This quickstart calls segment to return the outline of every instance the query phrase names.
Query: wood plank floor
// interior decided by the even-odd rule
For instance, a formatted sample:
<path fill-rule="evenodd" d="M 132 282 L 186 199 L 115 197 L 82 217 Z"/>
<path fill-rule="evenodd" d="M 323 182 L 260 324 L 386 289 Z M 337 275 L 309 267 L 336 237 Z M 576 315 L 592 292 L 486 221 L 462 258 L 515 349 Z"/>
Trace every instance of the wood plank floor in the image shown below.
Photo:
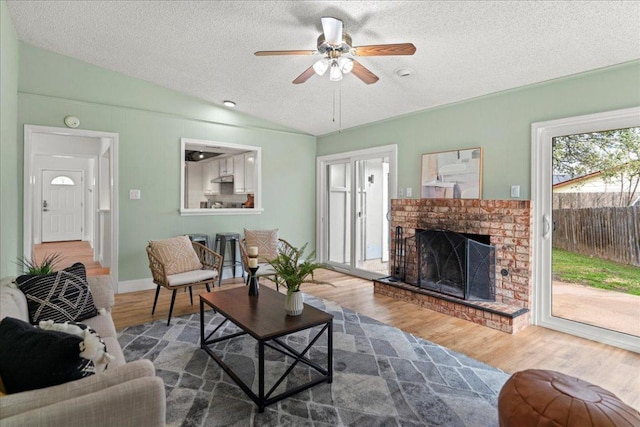
<path fill-rule="evenodd" d="M 536 326 L 529 326 L 516 335 L 507 334 L 386 297 L 374 294 L 371 281 L 354 277 L 331 271 L 321 270 L 315 277 L 333 283 L 335 287 L 305 284 L 302 289 L 307 293 L 332 301 L 385 323 L 467 355 L 510 373 L 531 368 L 556 370 L 581 378 L 611 391 L 627 403 L 640 410 L 640 354 L 635 353 Z M 155 290 L 150 290 L 116 295 L 116 302 L 113 312 L 114 320 L 118 329 L 159 319 L 166 319 L 170 302 L 170 292 L 162 288 L 155 316 L 150 316 Z M 194 288 L 194 305 L 190 306 L 188 292 L 179 292 L 174 309 L 174 316 L 198 312 L 199 300 L 196 295 L 206 290 Z M 215 288 L 215 292 L 237 286 L 244 286 L 242 278 L 224 280 L 221 288 Z M 268 281 L 262 280 L 261 285 L 276 288 Z"/>
<path fill-rule="evenodd" d="M 62 258 L 56 263 L 56 269 L 58 270 L 69 267 L 76 262 L 80 262 L 85 265 L 87 272 L 87 276 L 92 276 L 105 274 L 109 274 L 109 269 L 102 267 L 100 263 L 93 260 L 93 251 L 88 241 L 66 241 L 64 242 L 50 242 L 34 245 L 33 250 L 35 260 L 40 262 L 47 254 L 58 253 L 62 254 Z"/>

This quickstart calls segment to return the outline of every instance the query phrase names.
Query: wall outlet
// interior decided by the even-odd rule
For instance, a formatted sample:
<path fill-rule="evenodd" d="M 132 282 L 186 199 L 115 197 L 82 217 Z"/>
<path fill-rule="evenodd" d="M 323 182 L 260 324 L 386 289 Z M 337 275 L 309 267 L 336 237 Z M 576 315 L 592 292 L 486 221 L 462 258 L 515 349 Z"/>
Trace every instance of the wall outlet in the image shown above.
<path fill-rule="evenodd" d="M 518 185 L 512 185 L 511 188 L 511 197 L 514 198 L 519 198 L 520 196 L 520 186 Z"/>
<path fill-rule="evenodd" d="M 141 191 L 136 189 L 131 189 L 129 193 L 129 199 L 132 200 L 137 200 L 141 198 Z"/>
<path fill-rule="evenodd" d="M 412 189 L 411 187 L 407 187 L 406 190 L 406 196 L 408 197 L 412 197 Z"/>

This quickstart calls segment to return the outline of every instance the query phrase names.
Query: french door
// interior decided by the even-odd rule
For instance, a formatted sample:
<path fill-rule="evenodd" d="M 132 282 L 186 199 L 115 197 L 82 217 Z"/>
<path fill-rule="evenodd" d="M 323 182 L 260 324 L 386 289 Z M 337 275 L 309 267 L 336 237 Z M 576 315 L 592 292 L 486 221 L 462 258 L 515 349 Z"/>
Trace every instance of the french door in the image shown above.
<path fill-rule="evenodd" d="M 570 296 L 567 291 L 569 285 L 554 280 L 554 269 L 553 265 L 555 220 L 553 213 L 552 195 L 553 191 L 553 149 L 554 139 L 559 137 L 640 126 L 640 107 L 532 124 L 532 176 L 531 181 L 534 222 L 534 277 L 535 289 L 533 319 L 535 324 L 634 351 L 640 353 L 640 337 L 625 332 L 620 328 L 605 327 L 596 317 L 607 316 L 603 311 L 607 306 L 599 295 L 585 298 L 586 292 Z M 588 301 L 588 306 L 575 308 L 581 301 Z M 614 316 L 619 310 L 615 308 L 608 316 Z M 588 309 L 596 309 L 597 315 L 589 313 Z M 573 311 L 566 309 L 571 304 Z M 596 294 L 590 291 L 589 295 Z"/>
<path fill-rule="evenodd" d="M 328 156 L 318 157 L 318 198 L 321 214 L 318 221 L 318 259 L 340 270 L 363 277 L 382 277 L 389 274 L 389 224 L 387 217 L 390 207 L 390 197 L 395 194 L 395 171 L 396 145 Z"/>

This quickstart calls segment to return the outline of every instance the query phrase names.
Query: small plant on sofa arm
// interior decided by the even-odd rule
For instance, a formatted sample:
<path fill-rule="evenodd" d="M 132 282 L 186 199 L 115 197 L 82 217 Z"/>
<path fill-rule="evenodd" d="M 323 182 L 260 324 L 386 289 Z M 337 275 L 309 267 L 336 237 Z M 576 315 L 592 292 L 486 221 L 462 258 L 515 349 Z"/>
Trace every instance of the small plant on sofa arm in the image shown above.
<path fill-rule="evenodd" d="M 55 269 L 58 262 L 62 260 L 63 256 L 61 253 L 52 253 L 44 256 L 41 262 L 38 262 L 35 258 L 29 259 L 22 257 L 18 258 L 16 264 L 20 266 L 25 274 L 48 274 L 56 271 Z"/>

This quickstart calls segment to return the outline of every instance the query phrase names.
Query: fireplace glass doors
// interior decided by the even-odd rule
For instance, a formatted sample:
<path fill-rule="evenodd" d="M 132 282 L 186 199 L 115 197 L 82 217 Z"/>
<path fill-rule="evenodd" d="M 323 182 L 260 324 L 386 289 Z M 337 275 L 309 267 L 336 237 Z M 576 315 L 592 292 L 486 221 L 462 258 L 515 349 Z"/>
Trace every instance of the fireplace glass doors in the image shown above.
<path fill-rule="evenodd" d="M 467 300 L 486 301 L 495 301 L 495 272 L 496 260 L 495 247 L 465 235 L 445 230 L 421 230 L 416 233 L 415 238 L 416 255 L 418 260 L 417 277 L 416 286 Z"/>

